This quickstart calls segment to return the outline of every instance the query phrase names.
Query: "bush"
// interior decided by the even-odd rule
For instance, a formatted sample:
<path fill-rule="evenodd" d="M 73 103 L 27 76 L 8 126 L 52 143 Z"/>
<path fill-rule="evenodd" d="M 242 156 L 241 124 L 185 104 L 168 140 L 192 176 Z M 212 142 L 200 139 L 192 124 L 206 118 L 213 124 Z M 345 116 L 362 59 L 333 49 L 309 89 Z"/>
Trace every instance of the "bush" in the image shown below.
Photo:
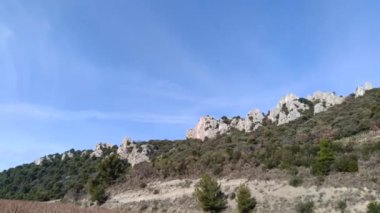
<path fill-rule="evenodd" d="M 312 167 L 312 173 L 315 175 L 328 175 L 331 169 L 331 165 L 333 164 L 335 158 L 335 154 L 332 149 L 331 147 L 331 143 L 329 141 L 325 140 L 321 140 L 319 144 L 320 150 L 318 153 L 317 159 L 315 161 Z"/>
<path fill-rule="evenodd" d="M 289 181 L 289 185 L 294 186 L 292 187 L 297 187 L 301 185 L 303 181 L 302 180 L 299 176 L 293 176 Z"/>
<path fill-rule="evenodd" d="M 337 205 L 337 209 L 338 209 L 342 212 L 340 213 L 344 213 L 344 212 L 347 207 L 347 204 L 345 200 L 341 200 L 343 201 L 339 201 Z"/>
<path fill-rule="evenodd" d="M 107 199 L 107 197 L 105 193 L 105 186 L 103 182 L 98 178 L 97 177 L 95 178 L 90 180 L 88 184 L 88 189 L 87 189 L 90 195 L 90 200 L 94 202 L 95 201 L 96 201 L 100 204 L 104 203 Z"/>
<path fill-rule="evenodd" d="M 216 180 L 208 175 L 204 175 L 201 179 L 199 183 L 197 185 L 195 189 L 195 193 L 194 193 L 201 207 L 204 211 L 211 212 L 219 212 L 225 208 L 226 206 L 226 199 L 224 195 L 221 190 L 220 186 Z"/>
<path fill-rule="evenodd" d="M 354 155 L 344 155 L 338 158 L 337 158 L 334 164 L 336 170 L 340 172 L 357 172 L 358 170 L 358 158 Z"/>
<path fill-rule="evenodd" d="M 368 204 L 367 207 L 367 213 L 380 213 L 380 202 L 372 202 Z"/>
<path fill-rule="evenodd" d="M 140 188 L 146 188 L 147 186 L 148 185 L 144 182 L 141 182 L 139 185 Z"/>
<path fill-rule="evenodd" d="M 296 205 L 296 212 L 299 213 L 313 213 L 314 211 L 314 202 L 312 201 L 308 201 L 306 202 L 301 202 Z"/>
<path fill-rule="evenodd" d="M 116 180 L 123 176 L 123 175 L 126 171 L 127 166 L 128 168 L 128 163 L 125 161 L 120 159 L 117 155 L 113 154 L 111 154 L 111 155 L 105 158 L 100 162 L 99 167 L 99 173 L 106 183 L 111 183 L 111 182 Z"/>
<path fill-rule="evenodd" d="M 251 195 L 251 193 L 249 189 L 246 185 L 240 185 L 240 187 L 238 189 L 236 199 L 239 213 L 248 213 L 252 212 L 256 205 L 256 200 Z"/>

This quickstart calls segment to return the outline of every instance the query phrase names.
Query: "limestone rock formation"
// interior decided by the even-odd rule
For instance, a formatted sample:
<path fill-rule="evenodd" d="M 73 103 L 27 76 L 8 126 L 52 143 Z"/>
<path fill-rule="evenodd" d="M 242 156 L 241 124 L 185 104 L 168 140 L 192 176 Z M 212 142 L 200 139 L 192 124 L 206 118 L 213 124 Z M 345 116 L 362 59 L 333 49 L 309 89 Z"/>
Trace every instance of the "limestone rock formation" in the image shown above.
<path fill-rule="evenodd" d="M 306 98 L 314 103 L 314 114 L 316 114 L 325 111 L 329 108 L 335 105 L 340 104 L 344 101 L 345 98 L 341 96 L 337 96 L 335 93 L 331 92 L 324 92 L 318 91 L 311 95 Z"/>
<path fill-rule="evenodd" d="M 215 138 L 217 135 L 229 133 L 234 128 L 243 131 L 250 132 L 255 131 L 262 123 L 265 118 L 278 125 L 284 124 L 294 120 L 300 117 L 309 110 L 313 110 L 314 114 L 322 112 L 333 106 L 343 103 L 346 97 L 339 96 L 332 92 L 322 92 L 318 91 L 311 95 L 307 96 L 307 98 L 301 98 L 293 94 L 289 94 L 281 99 L 277 104 L 275 108 L 270 111 L 266 118 L 259 109 L 255 109 L 248 113 L 246 118 L 235 117 L 231 118 L 223 117 L 218 120 L 210 116 L 201 117 L 199 121 L 193 129 L 188 130 L 186 136 L 188 138 L 204 140 L 207 138 Z M 372 89 L 372 84 L 367 82 L 364 86 L 359 86 L 356 91 L 356 97 L 359 97 L 365 94 L 365 92 Z"/>
<path fill-rule="evenodd" d="M 119 155 L 121 159 L 127 159 L 128 161 L 131 165 L 133 168 L 133 166 L 142 162 L 150 162 L 149 155 L 151 151 L 147 144 L 139 144 L 135 143 L 130 139 L 128 138 L 127 137 L 119 147 L 117 151 L 118 156 Z"/>
<path fill-rule="evenodd" d="M 302 111 L 309 110 L 309 106 L 305 103 L 301 101 L 299 97 L 293 94 L 288 94 L 288 95 L 284 97 L 280 100 L 275 108 L 271 110 L 268 116 L 269 120 L 270 120 L 275 123 L 277 122 L 278 125 L 284 124 L 294 120 L 302 116 Z"/>
<path fill-rule="evenodd" d="M 187 135 L 188 138 L 195 138 L 203 140 L 205 140 L 205 138 L 213 138 L 220 134 L 226 133 L 229 129 L 228 123 L 228 119 L 218 120 L 208 115 L 206 116 L 201 117 L 195 128 L 188 130 Z"/>
<path fill-rule="evenodd" d="M 33 162 L 35 165 L 41 165 L 43 161 L 43 160 L 46 158 L 42 157 L 38 159 Z"/>
<path fill-rule="evenodd" d="M 245 120 L 244 130 L 247 132 L 250 132 L 255 130 L 260 126 L 262 125 L 262 121 L 263 121 L 265 117 L 263 113 L 258 109 L 253 109 L 247 114 L 247 118 Z"/>
<path fill-rule="evenodd" d="M 33 163 L 37 165 L 43 165 L 41 164 L 45 161 L 49 161 L 50 162 L 54 159 L 58 157 L 58 155 L 56 154 L 52 154 L 54 155 L 50 155 L 42 157 L 34 161 Z"/>
<path fill-rule="evenodd" d="M 61 158 L 61 160 L 65 160 L 67 158 L 73 158 L 74 157 L 74 153 L 70 152 L 72 151 L 68 151 L 64 153 L 63 154 Z"/>
<path fill-rule="evenodd" d="M 113 147 L 113 145 L 111 144 L 102 143 L 98 143 L 96 146 L 95 150 L 90 154 L 90 157 L 95 157 L 100 158 L 98 157 L 103 157 L 103 149 L 109 149 Z"/>
<path fill-rule="evenodd" d="M 223 134 L 230 132 L 234 128 L 243 131 L 250 132 L 258 128 L 262 123 L 264 116 L 258 109 L 254 109 L 248 113 L 247 118 L 243 118 L 239 117 L 228 118 L 224 116 L 218 120 L 210 116 L 202 116 L 197 124 L 194 128 L 187 131 L 187 138 L 199 139 L 204 140 L 207 138 L 214 138 L 218 135 Z"/>
<path fill-rule="evenodd" d="M 359 97 L 364 95 L 366 91 L 373 89 L 372 84 L 370 82 L 366 82 L 364 86 L 365 87 L 359 86 L 358 86 L 356 90 L 355 97 Z"/>

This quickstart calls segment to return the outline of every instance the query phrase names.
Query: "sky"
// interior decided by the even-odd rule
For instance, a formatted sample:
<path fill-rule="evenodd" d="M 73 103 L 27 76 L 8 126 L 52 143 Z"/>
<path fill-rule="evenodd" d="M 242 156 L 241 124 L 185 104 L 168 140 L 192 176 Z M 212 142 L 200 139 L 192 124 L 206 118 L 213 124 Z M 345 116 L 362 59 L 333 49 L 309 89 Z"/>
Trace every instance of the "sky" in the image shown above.
<path fill-rule="evenodd" d="M 236 1 L 216 0 L 161 0 L 80 0 L 1 0 L 0 5 L 0 170 L 31 162 L 46 154 L 61 153 L 70 149 L 93 149 L 98 141 L 119 144 L 125 136 L 137 141 L 152 139 L 184 139 L 186 130 L 194 126 L 201 115 L 222 116 L 245 116 L 252 108 L 260 108 L 264 113 L 274 107 L 279 99 L 288 93 L 305 96 L 318 90 L 335 92 L 340 95 L 347 95 L 355 91 L 356 86 L 368 81 L 380 86 L 380 1 L 324 0 L 313 1 L 295 0 L 240 0 Z"/>

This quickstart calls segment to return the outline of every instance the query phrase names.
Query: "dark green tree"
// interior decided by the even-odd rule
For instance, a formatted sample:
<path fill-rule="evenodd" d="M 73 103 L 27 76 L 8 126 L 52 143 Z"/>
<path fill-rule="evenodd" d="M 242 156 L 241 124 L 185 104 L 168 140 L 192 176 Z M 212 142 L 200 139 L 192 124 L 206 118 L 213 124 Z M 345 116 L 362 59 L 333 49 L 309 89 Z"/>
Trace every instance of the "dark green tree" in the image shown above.
<path fill-rule="evenodd" d="M 372 202 L 368 204 L 367 207 L 367 213 L 380 213 L 380 203 L 378 202 Z"/>
<path fill-rule="evenodd" d="M 105 158 L 100 162 L 99 167 L 99 174 L 100 176 L 107 184 L 118 179 L 119 178 L 125 173 L 127 166 L 127 165 L 126 161 L 121 160 L 117 155 L 113 154 L 111 154 L 111 155 Z"/>
<path fill-rule="evenodd" d="M 208 175 L 204 175 L 201 179 L 199 183 L 197 185 L 195 189 L 195 195 L 200 204 L 201 207 L 204 211 L 209 212 L 219 212 L 224 209 L 225 209 L 226 205 L 226 198 L 224 194 L 222 193 L 220 185 L 216 180 Z"/>
<path fill-rule="evenodd" d="M 105 189 L 106 185 L 105 184 L 99 176 L 98 176 L 90 180 L 89 181 L 87 187 L 88 192 L 90 195 L 90 200 L 94 202 L 95 201 L 96 201 L 100 204 L 104 203 L 107 199 L 106 192 L 105 194 Z"/>
<path fill-rule="evenodd" d="M 237 192 L 236 200 L 238 208 L 238 212 L 241 213 L 248 213 L 252 212 L 256 205 L 256 200 L 251 195 L 251 193 L 249 189 L 246 185 L 240 185 Z"/>
<path fill-rule="evenodd" d="M 318 175 L 328 175 L 331 169 L 331 166 L 334 162 L 335 158 L 335 154 L 331 147 L 331 143 L 327 140 L 326 139 L 322 139 L 319 144 L 319 149 L 318 155 L 312 167 L 312 170 L 313 174 Z"/>

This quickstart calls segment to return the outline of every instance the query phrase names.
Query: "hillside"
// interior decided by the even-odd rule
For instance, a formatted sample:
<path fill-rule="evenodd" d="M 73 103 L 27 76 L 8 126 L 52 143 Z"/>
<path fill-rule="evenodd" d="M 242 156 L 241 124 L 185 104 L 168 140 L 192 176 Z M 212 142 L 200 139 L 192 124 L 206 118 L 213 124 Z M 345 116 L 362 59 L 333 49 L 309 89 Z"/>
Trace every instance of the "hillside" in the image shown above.
<path fill-rule="evenodd" d="M 335 204 L 318 201 L 319 190 L 324 190 L 331 202 L 337 202 L 342 199 L 347 199 L 348 205 L 357 206 L 360 213 L 368 202 L 380 199 L 380 171 L 379 167 L 380 157 L 380 89 L 376 88 L 367 91 L 359 96 L 351 95 L 345 98 L 342 103 L 333 105 L 318 113 L 314 113 L 315 105 L 320 103 L 301 98 L 297 100 L 308 106 L 302 110 L 299 117 L 280 124 L 265 114 L 260 125 L 253 132 L 231 128 L 225 134 L 216 134 L 214 138 L 192 139 L 173 141 L 152 140 L 134 144 L 129 140 L 125 140 L 121 146 L 98 146 L 96 150 L 79 151 L 71 150 L 65 153 L 43 157 L 40 162 L 18 166 L 0 173 L 0 199 L 38 200 L 43 201 L 61 199 L 71 202 L 88 202 L 95 201 L 111 208 L 153 209 L 157 202 L 162 204 L 161 210 L 169 208 L 166 199 L 176 198 L 179 208 L 196 208 L 192 194 L 194 184 L 201 175 L 207 173 L 226 181 L 230 188 L 223 190 L 229 195 L 242 181 L 247 182 L 259 201 L 258 208 L 262 213 L 266 209 L 279 210 L 286 205 L 289 210 L 296 204 L 288 204 L 304 198 L 305 194 L 314 195 L 310 199 L 315 200 L 317 208 L 332 208 Z M 324 149 L 333 154 L 333 158 L 327 168 L 320 163 Z M 285 190 L 281 196 L 262 191 L 271 184 L 272 190 Z M 158 185 L 186 179 L 190 181 L 171 187 Z M 265 199 L 278 200 L 276 206 Z M 225 122 L 229 123 L 234 119 L 224 118 Z M 282 195 L 291 193 L 289 199 Z M 166 195 L 165 190 L 174 190 Z M 229 208 L 233 210 L 232 200 Z M 287 109 L 282 111 L 286 115 Z M 334 198 L 330 193 L 336 194 Z"/>

